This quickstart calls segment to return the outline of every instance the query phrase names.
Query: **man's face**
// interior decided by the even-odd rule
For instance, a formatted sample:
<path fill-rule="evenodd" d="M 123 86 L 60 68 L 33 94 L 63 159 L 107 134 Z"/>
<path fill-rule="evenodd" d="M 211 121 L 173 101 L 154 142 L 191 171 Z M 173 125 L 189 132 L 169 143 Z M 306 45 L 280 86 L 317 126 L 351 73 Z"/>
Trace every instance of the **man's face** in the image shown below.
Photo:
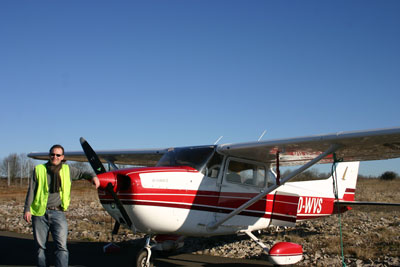
<path fill-rule="evenodd" d="M 61 162 L 64 158 L 63 152 L 61 148 L 53 148 L 50 153 L 49 158 L 50 156 L 50 161 L 52 165 L 57 165 L 61 163 Z"/>

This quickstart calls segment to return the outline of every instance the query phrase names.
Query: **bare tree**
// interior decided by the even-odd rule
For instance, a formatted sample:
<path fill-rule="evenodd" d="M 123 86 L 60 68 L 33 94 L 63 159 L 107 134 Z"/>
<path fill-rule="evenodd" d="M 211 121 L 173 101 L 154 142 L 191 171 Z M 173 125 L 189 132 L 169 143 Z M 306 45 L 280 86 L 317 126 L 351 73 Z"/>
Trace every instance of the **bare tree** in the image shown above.
<path fill-rule="evenodd" d="M 0 167 L 1 176 L 4 177 L 8 177 L 9 173 L 10 175 L 10 177 L 9 177 L 11 180 L 16 178 L 19 173 L 19 168 L 20 160 L 17 154 L 16 153 L 12 153 L 14 154 L 11 154 L 2 160 Z"/>
<path fill-rule="evenodd" d="M 71 163 L 68 163 L 69 165 L 79 169 L 82 171 L 87 172 L 93 172 L 93 171 L 89 164 L 85 162 L 75 162 Z"/>
<path fill-rule="evenodd" d="M 26 154 L 19 154 L 13 153 L 8 156 L 2 160 L 0 162 L 0 176 L 2 177 L 6 177 L 10 176 L 10 180 L 14 180 L 18 178 L 20 178 L 21 179 L 20 183 L 22 183 L 22 177 L 23 178 L 29 178 L 34 164 L 33 160 L 27 157 Z"/>
<path fill-rule="evenodd" d="M 30 158 L 28 158 L 26 154 L 23 153 L 19 155 L 20 163 L 19 173 L 19 177 L 25 178 L 29 178 L 35 164 L 33 160 Z"/>

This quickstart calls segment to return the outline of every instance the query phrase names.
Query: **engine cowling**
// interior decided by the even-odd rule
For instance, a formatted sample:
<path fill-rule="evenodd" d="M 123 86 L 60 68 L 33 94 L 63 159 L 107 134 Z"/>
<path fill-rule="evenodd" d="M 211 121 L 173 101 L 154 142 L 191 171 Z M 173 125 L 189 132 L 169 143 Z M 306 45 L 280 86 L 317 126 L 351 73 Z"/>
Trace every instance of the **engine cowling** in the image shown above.
<path fill-rule="evenodd" d="M 107 173 L 102 173 L 97 175 L 98 178 L 100 183 L 99 189 L 106 190 L 107 187 L 110 182 L 112 186 L 114 189 L 117 183 L 116 175 L 112 172 L 105 172 Z"/>

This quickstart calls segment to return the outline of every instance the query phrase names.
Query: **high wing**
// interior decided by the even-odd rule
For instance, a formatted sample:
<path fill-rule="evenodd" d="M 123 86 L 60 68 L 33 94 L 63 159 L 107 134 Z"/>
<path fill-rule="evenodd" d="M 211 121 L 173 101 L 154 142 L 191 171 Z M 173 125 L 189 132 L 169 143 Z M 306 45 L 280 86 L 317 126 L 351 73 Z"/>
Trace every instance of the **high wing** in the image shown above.
<path fill-rule="evenodd" d="M 335 152 L 338 159 L 345 161 L 361 161 L 387 159 L 400 157 L 400 127 L 395 128 L 379 129 L 363 131 L 341 132 L 330 134 L 293 138 L 264 141 L 218 145 L 216 149 L 219 153 L 246 159 L 275 164 L 277 157 L 277 152 L 279 152 L 279 164 L 282 166 L 297 165 L 301 165 L 317 157 L 334 145 L 340 146 Z M 155 166 L 164 153 L 168 152 L 168 148 L 163 148 L 159 149 L 127 150 L 121 150 L 95 151 L 102 162 L 109 162 L 117 164 L 149 166 Z M 65 152 L 65 160 L 86 162 L 88 160 L 82 150 L 81 151 Z M 44 152 L 35 152 L 27 155 L 35 159 L 48 160 L 48 153 Z M 318 163 L 328 163 L 333 161 L 332 155 L 328 155 Z"/>
<path fill-rule="evenodd" d="M 146 149 L 144 150 L 112 150 L 96 151 L 96 153 L 100 159 L 104 163 L 110 163 L 127 165 L 148 166 L 155 166 L 164 153 L 168 152 L 168 149 Z M 65 152 L 65 156 L 64 159 L 68 161 L 75 161 L 86 162 L 88 161 L 83 151 L 73 151 L 71 152 Z M 33 152 L 28 154 L 29 157 L 36 159 L 44 160 L 48 160 L 48 152 Z"/>
<path fill-rule="evenodd" d="M 362 161 L 387 159 L 400 157 L 400 127 L 395 128 L 379 129 L 374 130 L 345 132 L 339 132 L 331 134 L 285 139 L 281 139 L 266 141 L 242 143 L 230 144 L 222 144 L 217 147 L 218 152 L 226 155 L 269 163 L 275 163 L 277 158 L 277 152 L 279 152 L 279 164 L 282 166 L 299 165 L 317 157 L 333 145 L 338 145 L 339 149 L 335 152 L 337 158 L 346 161 Z M 333 156 L 329 155 L 319 162 L 326 163 L 333 162 Z"/>

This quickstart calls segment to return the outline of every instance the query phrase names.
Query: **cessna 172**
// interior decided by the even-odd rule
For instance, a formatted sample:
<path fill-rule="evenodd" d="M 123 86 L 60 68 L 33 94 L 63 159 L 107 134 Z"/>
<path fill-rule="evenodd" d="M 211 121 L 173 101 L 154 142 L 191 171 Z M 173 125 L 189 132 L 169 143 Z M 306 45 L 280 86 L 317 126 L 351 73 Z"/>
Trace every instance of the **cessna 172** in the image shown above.
<path fill-rule="evenodd" d="M 262 247 L 268 253 L 270 261 L 276 264 L 294 264 L 302 259 L 302 246 L 287 242 L 280 242 L 269 248 L 256 237 L 252 232 L 271 226 L 293 226 L 297 221 L 317 218 L 343 212 L 349 209 L 349 205 L 357 204 L 354 198 L 359 165 L 359 161 L 387 159 L 400 157 L 400 128 L 394 128 L 349 132 L 276 140 L 242 143 L 157 149 L 100 151 L 96 153 L 82 137 L 80 141 L 84 152 L 65 152 L 65 159 L 73 161 L 89 161 L 100 181 L 98 193 L 101 204 L 116 221 L 115 232 L 121 224 L 133 230 L 148 233 L 145 247 L 137 256 L 137 266 L 151 266 L 152 249 L 168 249 L 182 244 L 184 236 L 209 236 L 239 233 L 245 233 Z M 329 179 L 298 182 L 289 182 L 294 177 L 317 163 L 333 163 L 336 167 Z M 301 166 L 284 177 L 280 177 L 280 166 Z M 48 153 L 31 153 L 27 156 L 37 159 L 48 159 Z M 115 164 L 133 165 L 142 167 L 118 169 Z M 107 172 L 101 162 L 110 164 L 114 169 Z"/>

